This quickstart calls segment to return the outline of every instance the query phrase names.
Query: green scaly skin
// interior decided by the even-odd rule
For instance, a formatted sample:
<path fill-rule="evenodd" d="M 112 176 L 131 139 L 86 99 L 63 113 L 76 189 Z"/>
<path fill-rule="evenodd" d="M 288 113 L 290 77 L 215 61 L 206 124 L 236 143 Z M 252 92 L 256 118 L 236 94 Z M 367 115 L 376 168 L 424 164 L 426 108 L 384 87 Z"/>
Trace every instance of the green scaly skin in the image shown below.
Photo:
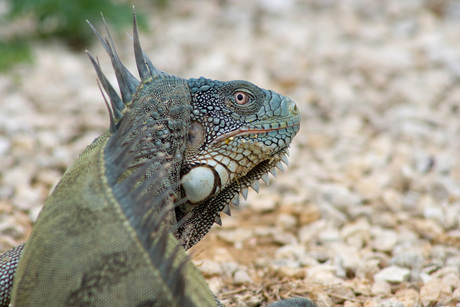
<path fill-rule="evenodd" d="M 221 82 L 203 78 L 186 80 L 165 73 L 155 68 L 140 47 L 135 17 L 134 19 L 134 51 L 141 81 L 136 80 L 119 60 L 110 37 L 105 40 L 95 31 L 111 58 L 120 88 L 121 99 L 112 87 L 93 57 L 89 55 L 98 75 L 101 84 L 109 98 L 110 128 L 92 143 L 69 168 L 46 201 L 27 243 L 7 252 L 0 257 L 0 297 L 2 305 L 8 305 L 11 292 L 11 303 L 16 306 L 88 306 L 95 305 L 118 306 L 220 306 L 200 273 L 187 258 L 184 250 L 194 245 L 208 232 L 214 222 L 220 223 L 220 211 L 230 214 L 229 203 L 237 205 L 239 192 L 246 198 L 248 186 L 258 190 L 258 179 L 268 180 L 267 173 L 280 165 L 289 144 L 299 128 L 300 117 L 294 103 L 289 98 L 260 88 L 246 81 Z M 292 306 L 292 300 L 278 306 Z M 310 300 L 300 299 L 307 307 Z"/>

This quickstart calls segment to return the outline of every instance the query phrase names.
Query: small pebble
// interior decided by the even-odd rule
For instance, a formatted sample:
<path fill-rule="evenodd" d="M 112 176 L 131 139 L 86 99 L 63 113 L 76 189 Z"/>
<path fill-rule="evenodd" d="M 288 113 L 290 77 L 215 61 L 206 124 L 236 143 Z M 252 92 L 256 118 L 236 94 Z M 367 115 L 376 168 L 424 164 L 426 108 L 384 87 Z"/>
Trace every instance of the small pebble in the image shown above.
<path fill-rule="evenodd" d="M 247 272 L 242 270 L 239 270 L 234 273 L 233 282 L 235 285 L 239 285 L 247 283 L 252 283 L 253 281 L 252 279 Z"/>
<path fill-rule="evenodd" d="M 376 295 L 386 296 L 391 294 L 391 287 L 389 283 L 383 280 L 377 280 L 372 286 L 372 292 L 375 296 Z"/>
<path fill-rule="evenodd" d="M 203 274 L 205 277 L 218 276 L 222 275 L 223 271 L 221 264 L 214 261 L 208 260 L 203 260 L 196 264 L 197 265 L 199 269 Z"/>
<path fill-rule="evenodd" d="M 438 279 L 433 279 L 426 283 L 420 290 L 420 299 L 424 305 L 429 304 L 436 302 L 440 303 L 450 300 L 451 294 L 452 294 L 450 285 L 445 284 L 442 280 Z"/>
<path fill-rule="evenodd" d="M 412 289 L 399 289 L 395 294 L 395 298 L 406 306 L 417 306 L 417 303 L 418 305 L 420 300 L 420 296 L 419 294 L 416 290 Z"/>
<path fill-rule="evenodd" d="M 385 268 L 378 273 L 374 275 L 374 280 L 377 281 L 386 281 L 392 283 L 400 283 L 406 281 L 408 281 L 410 276 L 410 270 L 405 268 L 403 268 L 396 266 L 390 266 Z"/>

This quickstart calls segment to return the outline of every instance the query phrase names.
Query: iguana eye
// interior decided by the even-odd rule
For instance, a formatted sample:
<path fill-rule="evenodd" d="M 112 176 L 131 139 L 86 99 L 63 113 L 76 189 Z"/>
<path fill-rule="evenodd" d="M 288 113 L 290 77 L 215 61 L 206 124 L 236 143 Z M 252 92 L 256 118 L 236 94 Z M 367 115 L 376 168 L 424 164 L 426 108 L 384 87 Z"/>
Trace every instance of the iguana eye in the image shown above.
<path fill-rule="evenodd" d="M 234 97 L 237 104 L 242 105 L 243 105 L 247 104 L 250 100 L 251 98 L 249 94 L 245 92 L 241 91 L 238 91 L 234 93 Z"/>

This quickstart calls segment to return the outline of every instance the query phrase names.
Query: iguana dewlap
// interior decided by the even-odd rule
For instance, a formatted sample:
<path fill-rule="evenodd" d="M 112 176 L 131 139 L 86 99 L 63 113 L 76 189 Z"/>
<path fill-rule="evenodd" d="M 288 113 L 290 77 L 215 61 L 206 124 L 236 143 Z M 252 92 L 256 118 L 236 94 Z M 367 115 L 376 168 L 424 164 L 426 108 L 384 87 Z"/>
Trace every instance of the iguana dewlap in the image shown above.
<path fill-rule="evenodd" d="M 69 168 L 46 201 L 27 243 L 0 256 L 0 301 L 7 305 L 12 282 L 11 304 L 17 306 L 214 306 L 216 302 L 203 277 L 188 259 L 184 251 L 200 240 L 209 230 L 214 222 L 220 223 L 220 211 L 230 214 L 229 203 L 238 204 L 238 194 L 246 196 L 249 185 L 257 190 L 259 178 L 268 182 L 268 173 L 285 162 L 287 148 L 299 128 L 300 116 L 293 100 L 245 81 L 224 82 L 202 78 L 186 80 L 163 72 L 154 67 L 141 48 L 134 17 L 133 43 L 140 82 L 127 70 L 118 57 L 111 38 L 104 39 L 95 31 L 111 58 L 121 92 L 121 98 L 107 80 L 97 62 L 89 55 L 98 75 L 100 83 L 109 97 L 110 128 L 93 142 Z M 311 307 L 309 300 L 288 301 L 285 306 L 297 306 L 297 301 Z"/>

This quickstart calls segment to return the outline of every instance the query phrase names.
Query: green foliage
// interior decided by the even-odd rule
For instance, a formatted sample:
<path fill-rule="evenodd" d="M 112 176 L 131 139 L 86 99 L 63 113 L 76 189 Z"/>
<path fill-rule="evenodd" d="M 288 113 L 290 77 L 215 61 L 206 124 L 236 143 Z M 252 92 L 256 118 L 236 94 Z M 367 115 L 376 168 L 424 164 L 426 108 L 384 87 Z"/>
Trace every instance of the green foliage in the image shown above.
<path fill-rule="evenodd" d="M 24 41 L 14 40 L 15 41 L 4 42 L 0 41 L 0 71 L 5 71 L 9 69 L 14 65 L 21 62 L 26 62 L 31 61 L 31 51 L 28 45 L 23 42 Z"/>
<path fill-rule="evenodd" d="M 36 19 L 37 27 L 37 35 L 42 38 L 46 38 L 52 36 L 58 37 L 64 40 L 72 47 L 76 49 L 80 49 L 86 47 L 90 40 L 94 39 L 94 35 L 87 24 L 86 19 L 96 26 L 102 21 L 100 13 L 102 12 L 108 23 L 118 31 L 125 28 L 132 23 L 131 5 L 110 0 L 68 0 L 64 1 L 60 0 L 8 0 L 11 9 L 9 13 L 10 18 L 29 16 Z M 142 13 L 138 12 L 136 14 L 140 28 L 145 27 L 145 18 Z"/>

